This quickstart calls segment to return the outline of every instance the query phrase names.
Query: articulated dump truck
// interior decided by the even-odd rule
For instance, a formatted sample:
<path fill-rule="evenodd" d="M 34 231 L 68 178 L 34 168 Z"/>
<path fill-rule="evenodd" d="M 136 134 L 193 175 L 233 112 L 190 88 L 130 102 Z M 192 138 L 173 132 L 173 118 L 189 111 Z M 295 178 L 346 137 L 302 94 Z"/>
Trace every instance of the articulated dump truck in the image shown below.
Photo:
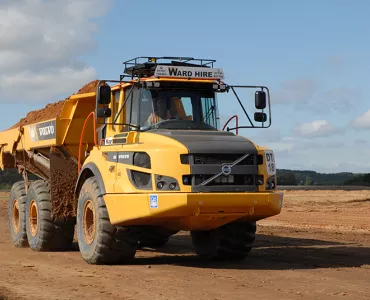
<path fill-rule="evenodd" d="M 8 211 L 11 240 L 16 247 L 29 247 L 35 251 L 60 251 L 70 249 L 77 240 L 80 253 L 86 262 L 92 264 L 110 264 L 127 263 L 134 258 L 137 250 L 147 247 L 163 247 L 171 236 L 181 231 L 189 231 L 195 252 L 204 259 L 243 260 L 251 250 L 255 239 L 257 221 L 281 213 L 283 195 L 276 190 L 276 171 L 273 151 L 257 145 L 237 132 L 242 128 L 268 128 L 271 124 L 270 94 L 267 87 L 231 85 L 225 83 L 223 69 L 214 67 L 215 60 L 180 57 L 139 57 L 124 62 L 125 70 L 118 80 L 98 80 L 92 89 L 75 94 L 52 107 L 51 115 L 18 124 L 0 134 L 0 164 L 2 169 L 17 168 L 24 179 L 14 184 L 10 194 Z M 234 104 L 240 105 L 248 125 L 238 126 L 238 116 L 231 117 L 237 121 L 235 128 L 220 126 L 218 95 L 223 94 L 237 100 Z M 236 89 L 254 89 L 254 118 L 250 118 Z"/>

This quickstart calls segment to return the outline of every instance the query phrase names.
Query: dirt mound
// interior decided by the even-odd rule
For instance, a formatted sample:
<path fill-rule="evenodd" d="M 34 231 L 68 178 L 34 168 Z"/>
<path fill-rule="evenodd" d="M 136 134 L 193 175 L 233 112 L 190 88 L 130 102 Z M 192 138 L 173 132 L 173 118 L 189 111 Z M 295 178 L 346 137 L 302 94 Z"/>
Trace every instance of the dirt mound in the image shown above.
<path fill-rule="evenodd" d="M 61 114 L 65 101 L 70 98 L 65 98 L 67 99 L 56 102 L 48 104 L 43 109 L 32 111 L 27 114 L 25 118 L 23 118 L 17 123 L 8 129 L 12 129 L 34 123 L 40 122 L 58 117 Z M 98 85 L 98 80 L 94 80 L 85 85 L 80 89 L 78 90 L 77 94 L 87 93 L 96 91 L 97 83 Z"/>
<path fill-rule="evenodd" d="M 50 119 L 56 118 L 57 117 L 61 114 L 65 100 L 61 100 L 61 101 L 53 103 L 48 104 L 45 108 L 38 110 L 32 111 L 27 114 L 25 118 L 19 119 L 21 120 L 10 128 L 8 129 L 12 129 L 23 126 L 38 122 L 44 121 Z"/>
<path fill-rule="evenodd" d="M 93 81 L 92 81 L 87 84 L 80 89 L 77 93 L 77 94 L 81 94 L 86 93 L 95 92 L 98 84 L 99 80 L 95 80 Z"/>

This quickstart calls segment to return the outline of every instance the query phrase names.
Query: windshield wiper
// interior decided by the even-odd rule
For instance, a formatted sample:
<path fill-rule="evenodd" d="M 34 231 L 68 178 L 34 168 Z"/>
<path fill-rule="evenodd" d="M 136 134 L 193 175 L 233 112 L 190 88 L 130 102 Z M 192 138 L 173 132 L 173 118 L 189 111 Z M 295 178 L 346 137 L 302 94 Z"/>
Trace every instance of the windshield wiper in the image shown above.
<path fill-rule="evenodd" d="M 150 125 L 145 125 L 141 127 L 140 126 L 140 131 L 146 131 L 151 129 L 155 127 L 155 125 L 158 129 L 158 125 L 160 125 L 164 123 L 167 123 L 171 121 L 181 121 L 183 120 L 175 119 L 165 119 L 167 120 L 163 120 L 157 123 Z"/>
<path fill-rule="evenodd" d="M 182 124 L 183 126 L 170 127 L 166 127 L 166 129 L 174 130 L 178 129 L 179 130 L 217 130 L 217 129 L 202 121 L 198 123 L 199 122 L 195 123 L 193 121 L 185 120 L 167 119 L 169 120 L 164 120 L 155 124 L 149 125 L 145 125 L 141 127 L 140 126 L 140 131 L 147 131 L 153 129 L 160 129 L 161 125 L 163 125 L 169 123 L 174 124 L 172 123 L 178 124 Z M 168 122 L 170 121 L 179 121 L 177 122 Z"/>
<path fill-rule="evenodd" d="M 215 108 L 214 104 L 213 106 L 211 106 L 208 112 L 207 113 L 207 114 L 204 119 L 204 121 L 206 124 L 209 118 L 213 113 L 215 109 Z"/>

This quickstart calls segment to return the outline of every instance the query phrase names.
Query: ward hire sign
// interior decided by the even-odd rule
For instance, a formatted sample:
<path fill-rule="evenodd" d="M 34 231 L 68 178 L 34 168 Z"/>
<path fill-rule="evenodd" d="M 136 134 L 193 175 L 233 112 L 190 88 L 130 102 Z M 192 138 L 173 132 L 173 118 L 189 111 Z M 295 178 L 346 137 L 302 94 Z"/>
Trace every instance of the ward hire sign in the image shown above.
<path fill-rule="evenodd" d="M 155 76 L 170 77 L 203 78 L 209 78 L 224 79 L 224 73 L 222 68 L 212 68 L 192 67 L 188 67 L 166 66 L 157 66 L 154 74 Z"/>

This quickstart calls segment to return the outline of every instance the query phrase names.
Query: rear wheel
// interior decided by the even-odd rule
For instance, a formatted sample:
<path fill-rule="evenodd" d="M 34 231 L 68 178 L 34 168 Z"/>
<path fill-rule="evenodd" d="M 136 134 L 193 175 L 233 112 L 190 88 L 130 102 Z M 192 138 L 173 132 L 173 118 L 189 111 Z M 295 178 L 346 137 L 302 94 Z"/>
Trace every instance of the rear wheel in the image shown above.
<path fill-rule="evenodd" d="M 26 229 L 26 215 L 25 211 L 26 203 L 26 196 L 25 185 L 24 181 L 16 182 L 12 187 L 8 203 L 8 213 L 9 227 L 11 239 L 13 244 L 17 247 L 27 247 L 28 245 Z"/>
<path fill-rule="evenodd" d="M 78 241 L 80 252 L 85 261 L 91 264 L 116 264 L 126 262 L 134 258 L 136 253 L 138 242 L 136 234 L 128 228 L 113 226 L 110 222 L 104 199 L 101 195 L 99 186 L 95 177 L 91 177 L 86 180 L 81 189 L 78 201 L 77 210 L 77 229 Z"/>
<path fill-rule="evenodd" d="M 255 240 L 256 224 L 255 222 L 242 222 L 244 223 L 233 222 L 216 229 L 207 231 L 192 231 L 191 234 L 193 245 L 197 254 L 201 257 L 207 259 L 243 260 L 247 257 L 252 248 L 252 246 Z"/>
<path fill-rule="evenodd" d="M 72 246 L 74 231 L 73 223 L 56 222 L 52 219 L 50 185 L 47 181 L 41 180 L 37 180 L 30 185 L 27 195 L 26 206 L 26 229 L 28 242 L 31 248 L 36 251 L 45 251 L 66 250 L 71 248 Z"/>

